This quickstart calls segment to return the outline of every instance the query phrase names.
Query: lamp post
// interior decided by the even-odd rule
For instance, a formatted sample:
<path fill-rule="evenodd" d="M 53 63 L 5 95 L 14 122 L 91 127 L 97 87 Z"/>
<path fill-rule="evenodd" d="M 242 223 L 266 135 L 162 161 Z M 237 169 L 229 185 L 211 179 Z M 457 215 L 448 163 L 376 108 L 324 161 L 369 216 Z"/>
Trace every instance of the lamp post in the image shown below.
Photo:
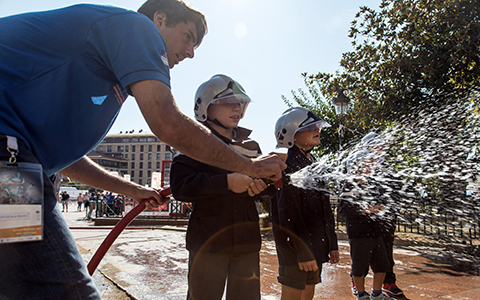
<path fill-rule="evenodd" d="M 346 96 L 344 94 L 342 90 L 338 91 L 338 96 L 332 99 L 332 102 L 335 108 L 335 113 L 336 111 L 337 116 L 339 116 L 339 131 L 338 129 L 339 137 L 339 150 L 342 150 L 341 140 L 343 136 L 343 127 L 341 123 L 341 117 L 345 114 L 347 113 L 349 102 L 350 104 L 350 99 Z"/>

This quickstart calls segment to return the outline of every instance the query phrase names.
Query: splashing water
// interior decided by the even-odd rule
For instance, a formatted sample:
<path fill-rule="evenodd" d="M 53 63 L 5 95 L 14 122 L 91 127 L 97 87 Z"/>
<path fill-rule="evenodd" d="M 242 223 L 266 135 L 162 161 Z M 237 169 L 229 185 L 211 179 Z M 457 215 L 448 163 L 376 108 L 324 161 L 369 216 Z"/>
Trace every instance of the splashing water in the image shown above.
<path fill-rule="evenodd" d="M 467 186 L 476 180 L 479 168 L 478 158 L 478 146 L 480 139 L 480 120 L 478 110 L 475 105 L 479 100 L 478 94 L 468 99 L 457 99 L 439 108 L 430 107 L 412 112 L 395 125 L 380 133 L 384 140 L 380 155 L 377 149 L 369 151 L 377 153 L 378 157 L 374 169 L 361 172 L 352 172 L 351 163 L 352 154 L 365 148 L 358 144 L 334 155 L 324 157 L 310 166 L 290 175 L 291 184 L 304 189 L 319 189 L 318 181 L 326 181 L 329 185 L 329 192 L 340 197 L 348 185 L 357 193 L 355 199 L 362 199 L 360 205 L 369 205 L 373 197 L 381 197 L 387 212 L 395 212 L 400 222 L 415 226 L 419 231 L 422 227 L 423 233 L 466 239 L 479 238 L 479 199 L 474 195 L 467 195 Z M 382 193 L 372 193 L 368 186 L 378 186 Z M 442 218 L 442 223 L 437 222 Z"/>

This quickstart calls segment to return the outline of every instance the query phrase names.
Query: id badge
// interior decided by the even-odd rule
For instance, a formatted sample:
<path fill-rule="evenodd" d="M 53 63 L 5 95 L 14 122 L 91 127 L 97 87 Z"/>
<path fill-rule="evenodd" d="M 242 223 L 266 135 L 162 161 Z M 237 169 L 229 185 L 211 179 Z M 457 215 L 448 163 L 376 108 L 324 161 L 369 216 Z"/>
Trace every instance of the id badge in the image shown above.
<path fill-rule="evenodd" d="M 44 191 L 42 165 L 33 163 L 18 163 L 14 164 L 4 161 L 0 161 L 0 243 L 8 243 L 34 241 L 38 241 L 43 240 L 43 211 Z"/>

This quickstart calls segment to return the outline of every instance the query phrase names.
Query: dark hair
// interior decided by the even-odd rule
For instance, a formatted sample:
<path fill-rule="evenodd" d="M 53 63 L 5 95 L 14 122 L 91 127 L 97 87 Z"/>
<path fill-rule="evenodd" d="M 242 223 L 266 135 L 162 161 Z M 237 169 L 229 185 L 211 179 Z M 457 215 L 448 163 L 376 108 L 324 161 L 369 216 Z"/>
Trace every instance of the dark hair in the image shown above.
<path fill-rule="evenodd" d="M 157 11 L 161 11 L 165 13 L 167 20 L 166 26 L 172 27 L 181 22 L 191 22 L 195 24 L 197 31 L 197 40 L 195 47 L 199 46 L 207 32 L 207 26 L 204 14 L 194 9 L 183 1 L 181 0 L 147 0 L 138 10 L 138 12 L 143 14 L 153 21 L 153 17 Z"/>

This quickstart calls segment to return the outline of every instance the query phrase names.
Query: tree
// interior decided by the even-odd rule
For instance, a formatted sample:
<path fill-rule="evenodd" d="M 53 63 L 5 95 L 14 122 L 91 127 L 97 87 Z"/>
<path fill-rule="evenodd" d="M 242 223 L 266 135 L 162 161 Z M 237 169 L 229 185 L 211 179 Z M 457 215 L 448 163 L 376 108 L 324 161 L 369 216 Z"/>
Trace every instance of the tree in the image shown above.
<path fill-rule="evenodd" d="M 340 64 L 341 70 L 334 73 L 301 74 L 313 100 L 309 100 L 307 95 L 301 90 L 293 93 L 294 101 L 335 120 L 329 99 L 333 98 L 340 89 L 353 100 L 348 118 L 345 120 L 347 127 L 364 132 L 374 129 L 383 129 L 415 107 L 439 106 L 444 104 L 442 95 L 466 96 L 474 88 L 480 86 L 480 8 L 476 0 L 382 0 L 378 12 L 363 5 L 352 22 L 349 34 L 354 50 L 343 54 Z M 330 152 L 339 147 L 335 143 L 334 133 L 329 136 L 334 139 L 325 147 L 321 148 L 320 152 Z M 346 141 L 350 140 L 355 136 L 347 134 Z M 283 97 L 287 105 L 292 103 Z M 332 123 L 338 126 L 338 120 Z"/>
<path fill-rule="evenodd" d="M 352 40 L 353 50 L 343 54 L 340 63 L 341 69 L 333 74 L 320 72 L 316 74 L 302 74 L 308 93 L 301 89 L 292 92 L 293 100 L 283 99 L 287 105 L 297 104 L 308 108 L 329 122 L 332 127 L 322 132 L 322 143 L 317 151 L 322 155 L 338 151 L 338 131 L 340 123 L 348 128 L 343 139 L 346 146 L 353 145 L 368 131 L 387 132 L 391 134 L 390 161 L 402 175 L 404 179 L 435 194 L 437 205 L 458 215 L 456 210 L 461 211 L 463 220 L 470 220 L 467 216 L 468 210 L 460 209 L 471 204 L 465 201 L 465 188 L 478 166 L 478 161 L 467 160 L 471 149 L 477 149 L 480 137 L 478 132 L 479 122 L 478 113 L 480 81 L 480 7 L 477 0 L 382 0 L 378 11 L 363 6 L 352 21 L 349 36 Z M 349 113 L 340 120 L 335 114 L 331 100 L 341 90 L 352 100 Z"/>

